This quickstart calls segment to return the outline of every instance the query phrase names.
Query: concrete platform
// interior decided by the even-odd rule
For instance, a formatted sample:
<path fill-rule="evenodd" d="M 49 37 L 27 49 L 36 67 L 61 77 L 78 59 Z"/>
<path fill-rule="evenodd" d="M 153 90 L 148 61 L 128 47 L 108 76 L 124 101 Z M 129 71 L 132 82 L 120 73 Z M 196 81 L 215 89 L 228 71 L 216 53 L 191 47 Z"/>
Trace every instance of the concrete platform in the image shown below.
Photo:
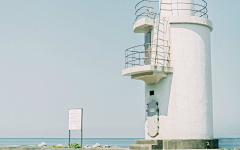
<path fill-rule="evenodd" d="M 131 76 L 132 79 L 141 80 L 148 84 L 154 84 L 158 83 L 160 79 L 167 77 L 167 74 L 173 73 L 173 68 L 171 67 L 156 66 L 152 65 L 145 65 L 143 66 L 139 66 L 135 67 L 127 68 L 122 71 L 122 75 L 125 76 Z"/>
<path fill-rule="evenodd" d="M 134 145 L 130 145 L 129 149 L 140 149 L 138 150 L 145 149 L 160 149 L 164 150 L 171 149 L 218 149 L 218 140 L 216 139 L 187 139 L 185 140 L 136 140 L 136 144 Z"/>

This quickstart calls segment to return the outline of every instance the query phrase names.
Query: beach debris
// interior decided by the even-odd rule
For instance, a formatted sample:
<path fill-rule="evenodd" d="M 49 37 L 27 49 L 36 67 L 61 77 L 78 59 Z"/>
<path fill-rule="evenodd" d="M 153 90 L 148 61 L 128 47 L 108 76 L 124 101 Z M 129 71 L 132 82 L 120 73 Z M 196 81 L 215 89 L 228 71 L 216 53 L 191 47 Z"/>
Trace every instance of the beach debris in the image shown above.
<path fill-rule="evenodd" d="M 112 147 L 108 145 L 104 145 L 104 146 L 101 147 L 103 148 L 110 148 Z"/>
<path fill-rule="evenodd" d="M 91 146 L 87 145 L 85 146 L 83 147 L 85 148 L 91 148 Z"/>
<path fill-rule="evenodd" d="M 102 146 L 98 143 L 96 143 L 96 144 L 91 147 L 93 148 L 100 148 Z"/>
<path fill-rule="evenodd" d="M 46 147 L 48 145 L 44 142 L 43 142 L 40 144 L 36 146 L 40 147 Z"/>
<path fill-rule="evenodd" d="M 56 147 L 63 147 L 63 145 L 61 144 L 57 144 Z"/>

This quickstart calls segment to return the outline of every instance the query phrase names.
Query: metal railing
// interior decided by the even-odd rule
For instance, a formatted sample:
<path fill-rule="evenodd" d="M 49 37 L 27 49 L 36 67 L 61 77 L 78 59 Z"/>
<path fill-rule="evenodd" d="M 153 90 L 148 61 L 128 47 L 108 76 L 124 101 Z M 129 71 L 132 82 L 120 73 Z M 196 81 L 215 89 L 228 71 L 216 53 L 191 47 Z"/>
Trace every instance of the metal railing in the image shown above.
<path fill-rule="evenodd" d="M 125 68 L 136 67 L 136 66 L 151 65 L 167 67 L 171 66 L 170 65 L 170 48 L 169 46 L 150 44 L 152 43 L 147 43 L 145 44 L 136 46 L 129 48 L 126 50 L 125 51 Z M 147 46 L 148 46 L 148 49 L 146 50 L 143 49 Z"/>
<path fill-rule="evenodd" d="M 151 37 L 151 43 L 145 43 L 145 44 L 132 47 L 125 50 L 125 68 L 140 66 L 146 65 L 150 65 L 166 67 L 170 67 L 170 47 L 167 38 L 165 36 L 167 32 L 168 19 L 167 21 L 166 18 L 160 18 L 160 14 L 153 14 L 154 24 Z"/>
<path fill-rule="evenodd" d="M 156 8 L 156 5 L 155 7 L 152 5 L 155 5 L 159 3 L 159 1 L 157 0 L 142 0 L 136 4 L 135 9 L 135 14 L 136 18 L 135 21 L 136 21 L 142 18 L 146 17 L 153 18 L 154 15 L 159 13 L 157 9 L 154 13 L 154 8 Z"/>
<path fill-rule="evenodd" d="M 154 25 L 152 31 L 153 31 L 152 36 L 152 43 L 158 45 L 164 45 L 159 47 L 163 47 L 161 48 L 164 49 L 164 47 L 169 46 L 168 40 L 165 40 L 169 38 L 166 38 L 166 37 L 168 26 L 167 28 L 168 24 L 168 19 L 167 21 L 165 17 L 162 18 L 161 19 L 159 14 L 155 14 L 154 17 Z M 158 46 L 157 48 L 156 46 L 156 52 L 157 50 Z"/>
<path fill-rule="evenodd" d="M 142 18 L 147 17 L 154 19 L 154 15 L 159 14 L 159 1 L 157 0 L 142 0 L 136 4 L 135 9 L 135 17 L 136 15 L 135 21 L 136 21 Z M 172 8 L 172 7 L 169 9 L 162 9 L 160 10 L 169 11 L 175 11 L 179 10 L 180 11 L 189 10 L 193 12 L 194 12 L 195 16 L 203 17 L 204 18 L 208 18 L 208 14 L 207 3 L 205 0 L 195 0 L 195 2 L 193 3 L 176 2 L 162 3 L 164 5 L 184 5 L 182 4 L 189 5 L 194 5 L 194 9 L 182 9 L 177 7 L 177 9 Z M 168 0 L 170 1 L 172 0 Z"/>

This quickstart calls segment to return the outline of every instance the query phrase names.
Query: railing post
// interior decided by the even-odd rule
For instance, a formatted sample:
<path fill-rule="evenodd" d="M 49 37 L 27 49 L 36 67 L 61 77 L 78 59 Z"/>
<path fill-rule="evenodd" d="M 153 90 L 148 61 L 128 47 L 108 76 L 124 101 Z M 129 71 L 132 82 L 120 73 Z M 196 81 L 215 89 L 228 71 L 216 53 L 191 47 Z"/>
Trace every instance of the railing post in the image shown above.
<path fill-rule="evenodd" d="M 151 18 L 152 17 L 151 14 L 152 2 L 151 0 L 150 1 L 149 14 L 151 16 L 147 16 Z"/>
<path fill-rule="evenodd" d="M 127 59 L 127 69 L 128 67 L 128 61 L 129 63 L 128 58 L 128 49 L 127 51 L 127 57 L 126 55 Z"/>
<path fill-rule="evenodd" d="M 125 70 L 126 68 L 126 49 L 125 51 Z"/>
<path fill-rule="evenodd" d="M 131 65 L 132 63 L 132 68 L 133 66 L 133 54 L 131 54 L 132 58 Z M 135 48 L 134 49 L 135 51 Z"/>
<path fill-rule="evenodd" d="M 139 66 L 141 66 L 140 63 L 140 58 L 141 60 L 140 55 L 140 51 L 139 53 Z"/>
<path fill-rule="evenodd" d="M 134 60 L 135 56 L 135 51 L 134 49 L 133 56 L 133 60 L 132 64 L 133 62 L 133 67 L 135 67 L 135 61 L 134 63 L 135 59 Z"/>

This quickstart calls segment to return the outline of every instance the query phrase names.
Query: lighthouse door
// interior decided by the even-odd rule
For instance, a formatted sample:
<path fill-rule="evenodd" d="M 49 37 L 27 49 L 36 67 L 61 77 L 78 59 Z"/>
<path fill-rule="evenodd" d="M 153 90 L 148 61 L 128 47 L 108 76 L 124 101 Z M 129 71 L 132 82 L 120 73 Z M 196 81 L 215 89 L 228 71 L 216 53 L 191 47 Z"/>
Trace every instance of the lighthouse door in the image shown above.
<path fill-rule="evenodd" d="M 148 130 L 148 134 L 152 137 L 156 137 L 158 135 L 159 125 L 158 117 L 159 115 L 158 103 L 154 100 L 152 99 L 147 105 L 147 122 L 148 122 L 147 126 Z"/>

